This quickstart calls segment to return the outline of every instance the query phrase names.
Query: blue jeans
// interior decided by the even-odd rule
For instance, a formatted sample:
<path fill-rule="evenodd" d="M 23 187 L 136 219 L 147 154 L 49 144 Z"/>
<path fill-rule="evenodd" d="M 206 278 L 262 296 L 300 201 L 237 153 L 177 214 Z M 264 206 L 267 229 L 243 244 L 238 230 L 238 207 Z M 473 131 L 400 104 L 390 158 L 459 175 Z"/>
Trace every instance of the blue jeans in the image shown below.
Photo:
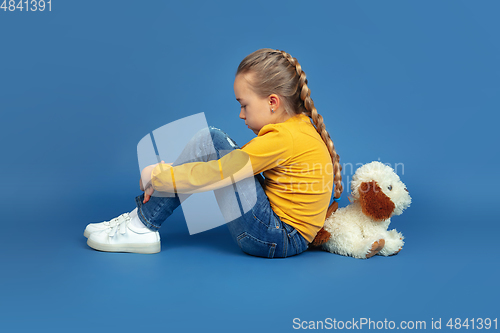
<path fill-rule="evenodd" d="M 250 191 L 245 191 L 245 186 L 238 186 L 237 197 L 241 212 L 245 212 L 241 208 L 241 200 L 247 200 L 247 202 L 255 202 L 255 195 L 257 195 L 257 200 L 253 208 L 230 222 L 226 223 L 232 237 L 244 253 L 256 256 L 270 258 L 282 258 L 292 256 L 304 252 L 308 247 L 308 243 L 296 229 L 280 220 L 273 210 L 263 188 L 264 180 L 262 175 L 258 174 L 251 178 L 246 179 L 247 183 L 251 182 L 255 184 L 255 191 L 251 191 L 254 200 L 250 201 L 249 195 Z M 227 153 L 239 147 L 226 133 L 213 127 L 201 131 L 190 140 L 173 166 L 190 162 L 219 159 Z M 179 196 L 167 197 L 152 196 L 148 202 L 143 204 L 144 194 L 135 198 L 138 209 L 138 216 L 145 226 L 152 230 L 158 230 L 164 222 L 181 203 Z M 214 191 L 219 207 L 229 202 L 230 194 L 233 199 L 236 187 L 227 187 Z M 213 142 L 214 151 L 206 148 Z"/>

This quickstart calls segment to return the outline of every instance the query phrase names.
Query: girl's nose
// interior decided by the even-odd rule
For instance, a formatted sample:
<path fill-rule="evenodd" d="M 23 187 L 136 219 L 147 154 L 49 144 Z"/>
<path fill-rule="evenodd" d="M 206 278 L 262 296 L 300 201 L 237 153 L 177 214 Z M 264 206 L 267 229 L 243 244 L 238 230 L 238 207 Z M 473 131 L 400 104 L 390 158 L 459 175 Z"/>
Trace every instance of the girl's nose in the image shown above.
<path fill-rule="evenodd" d="M 240 119 L 245 119 L 244 116 L 243 110 L 241 110 L 239 116 Z"/>

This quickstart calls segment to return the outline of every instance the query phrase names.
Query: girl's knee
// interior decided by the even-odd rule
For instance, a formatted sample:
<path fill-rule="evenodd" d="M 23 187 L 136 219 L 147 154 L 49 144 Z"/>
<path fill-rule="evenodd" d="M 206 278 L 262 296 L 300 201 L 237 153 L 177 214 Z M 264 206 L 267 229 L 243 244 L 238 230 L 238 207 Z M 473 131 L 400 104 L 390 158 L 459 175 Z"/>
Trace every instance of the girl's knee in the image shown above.
<path fill-rule="evenodd" d="M 230 148 L 233 149 L 239 149 L 239 147 L 234 140 L 229 137 L 225 132 L 220 129 L 216 128 L 212 126 L 209 126 L 209 131 L 211 136 L 214 143 L 216 142 L 221 143 L 225 146 L 227 142 L 228 143 Z"/>
<path fill-rule="evenodd" d="M 214 138 L 224 138 L 228 135 L 225 132 L 218 128 L 211 126 L 208 127 L 209 132 L 213 139 Z"/>

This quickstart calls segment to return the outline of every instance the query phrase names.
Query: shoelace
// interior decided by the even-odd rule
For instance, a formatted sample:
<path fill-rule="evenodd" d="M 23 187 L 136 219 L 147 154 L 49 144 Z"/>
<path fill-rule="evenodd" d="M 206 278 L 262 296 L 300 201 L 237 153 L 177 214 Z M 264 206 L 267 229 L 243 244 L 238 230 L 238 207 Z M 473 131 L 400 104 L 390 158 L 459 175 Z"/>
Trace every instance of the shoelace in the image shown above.
<path fill-rule="evenodd" d="M 109 221 L 109 228 L 107 231 L 110 237 L 113 237 L 116 233 L 119 228 L 121 234 L 125 234 L 127 229 L 126 222 L 131 219 L 128 213 L 125 213 Z"/>

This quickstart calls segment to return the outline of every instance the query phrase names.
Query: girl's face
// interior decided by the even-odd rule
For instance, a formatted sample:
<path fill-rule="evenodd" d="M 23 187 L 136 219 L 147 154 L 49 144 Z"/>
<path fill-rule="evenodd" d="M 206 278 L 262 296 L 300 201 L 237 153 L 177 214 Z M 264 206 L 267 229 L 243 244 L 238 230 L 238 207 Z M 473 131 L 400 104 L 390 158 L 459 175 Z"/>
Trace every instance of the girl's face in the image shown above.
<path fill-rule="evenodd" d="M 238 74 L 235 79 L 234 84 L 234 90 L 236 99 L 238 100 L 241 106 L 241 110 L 239 116 L 241 119 L 245 120 L 245 124 L 257 135 L 263 126 L 274 122 L 275 118 L 271 112 L 271 108 L 273 107 L 273 99 L 268 97 L 262 98 L 256 95 L 252 90 L 250 86 L 249 79 L 253 75 L 250 73 L 246 73 L 244 74 Z M 276 112 L 276 107 L 273 108 Z"/>

